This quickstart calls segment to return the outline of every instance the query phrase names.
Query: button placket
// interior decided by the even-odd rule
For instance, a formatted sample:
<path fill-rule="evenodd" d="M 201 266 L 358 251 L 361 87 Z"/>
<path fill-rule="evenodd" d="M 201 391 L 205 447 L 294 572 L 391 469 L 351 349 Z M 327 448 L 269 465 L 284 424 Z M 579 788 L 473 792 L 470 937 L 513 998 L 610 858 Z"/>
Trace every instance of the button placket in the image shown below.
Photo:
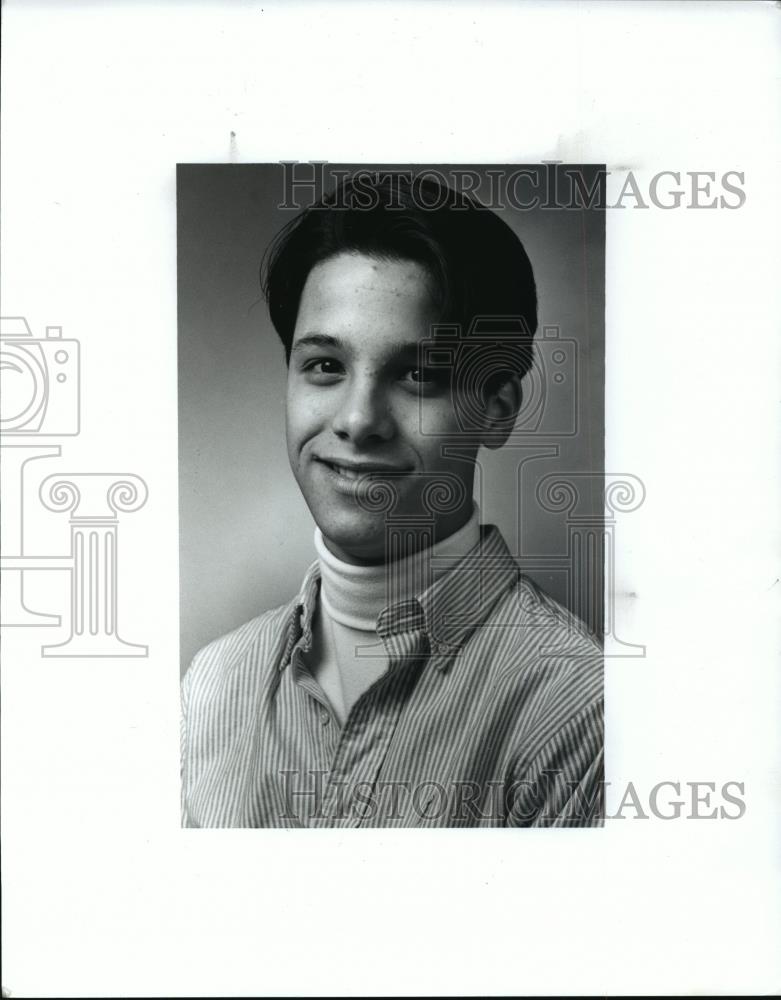
<path fill-rule="evenodd" d="M 333 753 L 331 774 L 327 783 L 324 798 L 328 808 L 332 808 L 349 790 L 357 777 L 365 785 L 374 786 L 380 773 L 397 725 L 415 678 L 420 661 L 429 655 L 428 641 L 423 631 L 402 633 L 382 638 L 390 659 L 387 673 L 357 701 L 339 734 Z M 345 825 L 362 826 L 362 816 L 349 814 L 349 799 Z M 367 748 L 367 740 L 372 744 Z"/>

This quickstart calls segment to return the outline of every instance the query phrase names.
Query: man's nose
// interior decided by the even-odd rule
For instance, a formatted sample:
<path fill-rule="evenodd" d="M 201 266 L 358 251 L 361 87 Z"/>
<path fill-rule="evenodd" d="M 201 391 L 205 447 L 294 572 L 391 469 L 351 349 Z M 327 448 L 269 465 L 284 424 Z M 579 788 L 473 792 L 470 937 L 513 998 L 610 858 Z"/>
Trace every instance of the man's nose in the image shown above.
<path fill-rule="evenodd" d="M 393 437 L 395 427 L 387 396 L 371 378 L 356 378 L 345 384 L 339 407 L 334 416 L 333 429 L 337 436 L 359 446 L 367 443 L 387 441 Z"/>

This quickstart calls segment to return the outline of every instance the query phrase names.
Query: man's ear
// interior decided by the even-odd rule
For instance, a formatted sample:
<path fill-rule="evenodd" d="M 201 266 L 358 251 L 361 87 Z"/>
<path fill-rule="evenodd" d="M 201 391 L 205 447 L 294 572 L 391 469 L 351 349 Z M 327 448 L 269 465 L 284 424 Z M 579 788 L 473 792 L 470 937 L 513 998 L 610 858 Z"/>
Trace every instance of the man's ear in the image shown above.
<path fill-rule="evenodd" d="M 485 403 L 484 446 L 491 449 L 499 448 L 506 442 L 512 430 L 522 403 L 522 379 L 513 373 L 505 373 L 487 392 Z"/>

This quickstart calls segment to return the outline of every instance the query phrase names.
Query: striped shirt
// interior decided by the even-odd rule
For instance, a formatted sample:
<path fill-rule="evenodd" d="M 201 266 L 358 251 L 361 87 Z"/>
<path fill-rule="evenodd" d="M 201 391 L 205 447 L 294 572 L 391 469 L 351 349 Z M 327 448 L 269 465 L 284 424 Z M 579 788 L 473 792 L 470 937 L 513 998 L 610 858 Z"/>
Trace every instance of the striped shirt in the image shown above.
<path fill-rule="evenodd" d="M 584 625 L 523 575 L 496 526 L 483 526 L 480 543 L 417 598 L 386 607 L 377 620 L 377 644 L 362 651 L 389 659 L 388 670 L 358 699 L 342 727 L 306 664 L 320 584 L 319 562 L 310 566 L 295 601 L 258 617 L 205 647 L 195 657 L 182 684 L 182 781 L 184 827 L 351 827 L 600 826 L 603 821 L 603 662 L 601 649 Z"/>

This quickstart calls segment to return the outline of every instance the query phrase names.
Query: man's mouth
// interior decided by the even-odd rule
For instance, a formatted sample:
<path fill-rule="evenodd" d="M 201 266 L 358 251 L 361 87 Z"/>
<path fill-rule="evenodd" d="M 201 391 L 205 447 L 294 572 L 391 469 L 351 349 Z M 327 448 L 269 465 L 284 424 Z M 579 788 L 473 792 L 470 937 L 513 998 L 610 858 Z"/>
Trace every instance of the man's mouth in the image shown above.
<path fill-rule="evenodd" d="M 409 472 L 409 468 L 390 464 L 371 462 L 347 462 L 324 458 L 317 456 L 315 460 L 329 468 L 344 479 L 356 481 L 365 476 L 378 475 L 392 475 L 397 476 Z"/>

